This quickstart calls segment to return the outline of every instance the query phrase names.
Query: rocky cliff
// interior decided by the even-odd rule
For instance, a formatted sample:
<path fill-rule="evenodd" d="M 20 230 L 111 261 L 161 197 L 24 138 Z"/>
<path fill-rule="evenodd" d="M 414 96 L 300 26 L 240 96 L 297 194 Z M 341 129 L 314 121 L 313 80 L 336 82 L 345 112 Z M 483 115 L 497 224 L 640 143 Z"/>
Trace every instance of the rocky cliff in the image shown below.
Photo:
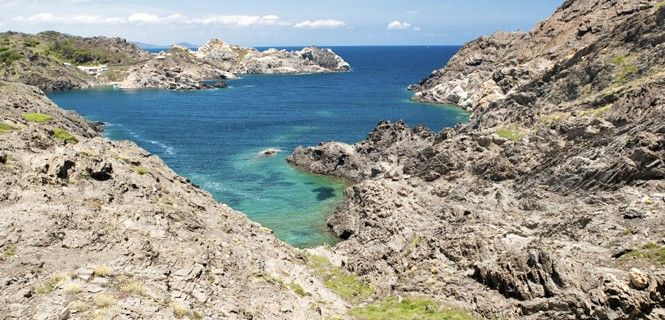
<path fill-rule="evenodd" d="M 442 69 L 412 88 L 418 100 L 458 104 L 473 111 L 470 123 L 436 133 L 422 127 L 408 128 L 402 123 L 382 123 L 363 141 L 353 145 L 330 143 L 296 150 L 288 161 L 310 172 L 344 177 L 356 183 L 345 191 L 344 203 L 328 221 L 331 228 L 346 240 L 333 249 L 343 257 L 347 268 L 375 282 L 381 292 L 396 294 L 420 293 L 473 310 L 489 318 L 566 319 L 663 319 L 665 311 L 665 4 L 652 1 L 568 0 L 551 17 L 526 34 L 499 33 L 470 42 Z"/>
<path fill-rule="evenodd" d="M 214 201 L 210 195 L 174 173 L 157 157 L 128 142 L 112 142 L 100 136 L 96 127 L 73 113 L 58 108 L 36 88 L 14 83 L 0 82 L 0 182 L 3 186 L 0 190 L 0 318 L 15 319 L 182 319 L 321 319 L 345 314 L 348 304 L 328 282 L 330 278 L 310 267 L 313 256 L 292 248 L 277 240 L 270 231 L 248 220 L 244 215 Z"/>

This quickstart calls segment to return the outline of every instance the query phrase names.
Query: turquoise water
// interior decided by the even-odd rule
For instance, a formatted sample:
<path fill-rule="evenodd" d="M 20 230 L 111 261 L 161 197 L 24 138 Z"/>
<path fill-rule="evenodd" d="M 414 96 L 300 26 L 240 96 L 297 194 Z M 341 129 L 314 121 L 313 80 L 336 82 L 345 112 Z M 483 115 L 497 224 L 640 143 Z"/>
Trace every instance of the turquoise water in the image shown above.
<path fill-rule="evenodd" d="M 110 139 L 131 140 L 160 157 L 179 174 L 187 177 L 211 193 L 217 200 L 245 213 L 252 219 L 273 230 L 279 238 L 295 246 L 306 247 L 334 243 L 336 239 L 325 225 L 326 218 L 340 201 L 345 186 L 343 182 L 298 171 L 287 164 L 285 159 L 296 146 L 314 145 L 324 141 L 340 141 L 352 143 L 363 139 L 379 121 L 404 119 L 409 125 L 424 124 L 436 130 L 469 120 L 465 113 L 453 107 L 427 105 L 409 102 L 411 94 L 404 88 L 442 65 L 457 51 L 458 47 L 341 47 L 333 49 L 353 66 L 352 73 L 291 76 L 248 76 L 229 82 L 231 88 L 196 92 L 175 92 L 159 90 L 126 91 L 109 89 L 75 91 L 48 94 L 54 101 L 64 108 L 76 111 L 89 119 L 108 123 L 105 133 Z M 282 152 L 273 157 L 263 157 L 258 154 L 266 148 L 279 148 Z"/>

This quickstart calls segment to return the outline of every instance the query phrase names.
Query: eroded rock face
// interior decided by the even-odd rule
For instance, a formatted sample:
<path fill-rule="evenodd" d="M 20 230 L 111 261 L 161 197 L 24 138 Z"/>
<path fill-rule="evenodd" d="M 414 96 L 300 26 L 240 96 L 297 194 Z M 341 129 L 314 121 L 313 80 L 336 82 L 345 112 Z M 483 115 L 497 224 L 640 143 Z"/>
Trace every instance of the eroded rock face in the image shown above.
<path fill-rule="evenodd" d="M 125 317 L 135 319 L 171 319 L 182 318 L 229 319 L 320 319 L 346 314 L 347 304 L 325 286 L 320 278 L 306 266 L 303 253 L 277 240 L 268 229 L 250 221 L 243 215 L 213 200 L 211 196 L 172 171 L 157 157 L 129 142 L 113 142 L 101 137 L 96 126 L 54 105 L 36 88 L 14 83 L 0 82 L 0 123 L 12 127 L 0 132 L 0 256 L 0 317 L 20 319 L 53 319 L 107 317 Z M 44 123 L 28 122 L 21 116 L 26 112 L 40 112 L 54 118 Z M 63 129 L 76 138 L 77 142 L 60 140 L 52 134 L 55 128 Z M 297 293 L 286 284 L 297 283 L 307 294 Z"/>
<path fill-rule="evenodd" d="M 542 319 L 626 319 L 637 318 L 658 319 L 665 314 L 664 265 L 652 256 L 665 248 L 665 206 L 664 195 L 665 141 L 665 8 L 654 1 L 566 1 L 553 16 L 526 34 L 500 33 L 468 43 L 447 65 L 413 88 L 419 100 L 459 104 L 473 111 L 470 123 L 436 133 L 419 128 L 410 129 L 401 124 L 381 123 L 364 141 L 351 145 L 332 143 L 297 149 L 288 161 L 306 170 L 347 178 L 357 183 L 347 189 L 342 205 L 327 221 L 334 232 L 347 239 L 334 248 L 344 257 L 347 268 L 371 279 L 387 293 L 398 294 L 416 292 L 461 305 L 488 317 Z"/>

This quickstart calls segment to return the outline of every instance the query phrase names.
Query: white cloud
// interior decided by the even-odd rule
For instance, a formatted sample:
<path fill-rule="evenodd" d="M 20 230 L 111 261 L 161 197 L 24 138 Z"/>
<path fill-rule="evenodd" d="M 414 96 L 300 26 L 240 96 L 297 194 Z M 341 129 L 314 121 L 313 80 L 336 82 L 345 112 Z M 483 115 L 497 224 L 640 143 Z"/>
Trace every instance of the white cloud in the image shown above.
<path fill-rule="evenodd" d="M 174 14 L 162 16 L 146 13 L 138 12 L 125 17 L 104 17 L 96 15 L 88 15 L 84 14 L 59 16 L 51 13 L 39 13 L 28 17 L 20 16 L 13 18 L 14 21 L 26 23 L 39 24 L 49 23 L 72 24 L 119 24 L 123 23 L 138 24 L 182 24 L 189 25 L 193 24 L 214 25 L 218 25 L 230 27 L 247 27 L 256 25 L 267 26 L 280 26 L 289 25 L 289 23 L 283 22 L 279 16 L 273 15 L 258 16 L 238 15 L 220 15 L 196 17 L 190 17 L 179 14 Z"/>
<path fill-rule="evenodd" d="M 293 26 L 296 28 L 308 28 L 312 29 L 327 28 L 337 28 L 346 26 L 345 22 L 338 20 L 330 19 L 325 20 L 306 20 L 298 23 Z"/>
<path fill-rule="evenodd" d="M 256 16 L 238 15 L 220 15 L 216 16 L 208 16 L 200 18 L 196 18 L 192 20 L 193 23 L 214 24 L 225 26 L 240 27 L 246 27 L 254 25 L 272 26 L 273 25 L 289 25 L 286 23 L 281 21 L 280 17 L 275 15 Z"/>
<path fill-rule="evenodd" d="M 388 24 L 387 29 L 390 30 L 402 30 L 407 29 L 411 27 L 411 24 L 410 24 L 406 22 L 401 22 L 397 20 L 395 20 Z"/>
<path fill-rule="evenodd" d="M 414 27 L 413 30 L 416 31 L 420 31 L 423 30 L 419 27 Z"/>
<path fill-rule="evenodd" d="M 52 14 L 48 13 L 40 13 L 27 17 L 20 16 L 13 18 L 14 21 L 27 22 L 47 22 L 54 21 L 56 20 L 56 16 Z"/>
<path fill-rule="evenodd" d="M 51 13 L 40 13 L 27 17 L 19 16 L 12 19 L 12 20 L 20 22 L 35 23 L 52 23 L 75 24 L 91 24 L 109 22 L 113 21 L 106 21 L 111 18 L 104 18 L 98 15 L 93 15 L 81 14 L 70 16 L 57 16 Z"/>

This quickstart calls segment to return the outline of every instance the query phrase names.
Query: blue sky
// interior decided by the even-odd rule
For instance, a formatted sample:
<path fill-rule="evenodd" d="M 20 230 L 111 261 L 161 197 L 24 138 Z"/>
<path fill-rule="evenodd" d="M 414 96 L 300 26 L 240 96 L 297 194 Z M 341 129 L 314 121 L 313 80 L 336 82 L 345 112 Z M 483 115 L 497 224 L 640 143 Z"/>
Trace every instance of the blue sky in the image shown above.
<path fill-rule="evenodd" d="M 318 45 L 364 45 L 461 44 L 482 35 L 501 30 L 512 31 L 519 30 L 526 31 L 551 14 L 563 0 L 404 0 L 400 1 L 382 0 L 339 0 L 335 1 L 297 0 L 149 0 L 137 1 L 115 0 L 0 0 L 0 29 L 34 33 L 45 30 L 54 30 L 84 36 L 102 35 L 123 37 L 130 40 L 158 44 L 185 42 L 200 44 L 215 36 L 232 43 L 251 46 Z"/>

